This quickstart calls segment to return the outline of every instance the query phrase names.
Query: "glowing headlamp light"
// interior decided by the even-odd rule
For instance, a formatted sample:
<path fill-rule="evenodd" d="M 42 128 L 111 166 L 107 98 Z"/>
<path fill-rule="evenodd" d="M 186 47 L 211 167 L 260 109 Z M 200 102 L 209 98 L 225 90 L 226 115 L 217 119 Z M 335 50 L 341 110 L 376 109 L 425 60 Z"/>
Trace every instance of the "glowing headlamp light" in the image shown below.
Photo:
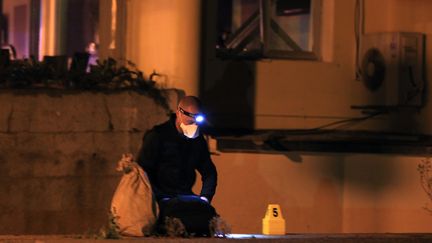
<path fill-rule="evenodd" d="M 197 124 L 202 123 L 205 119 L 204 115 L 199 113 L 195 114 L 191 113 L 186 111 L 180 107 L 179 106 L 179 111 L 183 114 L 194 119 Z"/>
<path fill-rule="evenodd" d="M 196 122 L 199 123 L 203 122 L 205 119 L 203 115 L 200 114 L 196 116 L 195 119 Z"/>

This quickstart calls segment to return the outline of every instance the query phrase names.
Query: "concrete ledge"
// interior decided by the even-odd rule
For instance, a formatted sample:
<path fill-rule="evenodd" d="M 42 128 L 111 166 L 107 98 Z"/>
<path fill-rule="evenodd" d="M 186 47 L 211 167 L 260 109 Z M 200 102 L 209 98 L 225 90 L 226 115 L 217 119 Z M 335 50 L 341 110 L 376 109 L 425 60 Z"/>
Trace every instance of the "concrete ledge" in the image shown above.
<path fill-rule="evenodd" d="M 21 90 L 12 92 L 0 92 L 0 101 L 2 105 L 0 108 L 0 132 L 79 132 L 92 131 L 96 132 L 107 131 L 126 131 L 135 130 L 144 131 L 148 126 L 161 121 L 167 112 L 150 97 L 133 90 L 101 92 L 50 90 Z M 175 108 L 177 102 L 182 94 L 176 90 L 165 90 L 164 94 L 171 109 Z"/>

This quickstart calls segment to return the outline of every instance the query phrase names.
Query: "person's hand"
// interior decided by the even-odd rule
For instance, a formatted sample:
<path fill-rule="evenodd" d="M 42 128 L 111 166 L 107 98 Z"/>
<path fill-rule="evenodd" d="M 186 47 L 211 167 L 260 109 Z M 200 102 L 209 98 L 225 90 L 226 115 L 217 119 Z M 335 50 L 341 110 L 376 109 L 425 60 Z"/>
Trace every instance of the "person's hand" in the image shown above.
<path fill-rule="evenodd" d="M 125 168 L 128 168 L 133 161 L 133 155 L 130 153 L 124 153 L 123 155 L 122 153 L 122 158 L 118 161 L 116 170 L 119 171 L 124 171 Z"/>
<path fill-rule="evenodd" d="M 133 155 L 130 153 L 125 153 L 123 154 L 122 155 L 122 160 L 123 160 L 127 162 L 132 162 L 133 160 Z"/>
<path fill-rule="evenodd" d="M 202 196 L 199 198 L 207 203 L 209 203 L 209 201 L 206 197 Z"/>

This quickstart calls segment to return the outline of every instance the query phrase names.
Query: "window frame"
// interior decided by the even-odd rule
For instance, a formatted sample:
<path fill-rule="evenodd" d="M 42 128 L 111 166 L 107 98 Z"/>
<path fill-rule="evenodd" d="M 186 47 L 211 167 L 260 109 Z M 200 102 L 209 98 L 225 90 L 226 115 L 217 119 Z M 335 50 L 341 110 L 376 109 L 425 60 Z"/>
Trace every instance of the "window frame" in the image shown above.
<path fill-rule="evenodd" d="M 313 28 L 311 37 L 313 42 L 311 51 L 294 50 L 290 51 L 284 50 L 276 50 L 271 48 L 269 42 L 269 38 L 272 26 L 270 8 L 271 1 L 267 0 L 259 0 L 259 8 L 258 12 L 259 24 L 259 36 L 261 44 L 261 49 L 236 53 L 233 49 L 225 48 L 216 49 L 217 56 L 224 59 L 282 59 L 305 60 L 322 60 L 321 45 L 321 33 L 322 25 L 321 27 L 322 11 L 322 0 L 311 0 L 311 6 L 312 28 Z M 239 38 L 235 38 L 239 43 L 245 39 Z M 242 25 L 239 30 L 243 28 L 246 29 L 250 27 Z"/>

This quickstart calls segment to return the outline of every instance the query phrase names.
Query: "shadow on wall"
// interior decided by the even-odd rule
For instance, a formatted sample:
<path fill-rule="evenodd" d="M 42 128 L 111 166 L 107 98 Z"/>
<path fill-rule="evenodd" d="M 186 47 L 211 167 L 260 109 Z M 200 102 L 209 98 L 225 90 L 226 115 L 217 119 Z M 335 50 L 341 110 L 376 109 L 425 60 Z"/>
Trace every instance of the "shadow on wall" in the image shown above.
<path fill-rule="evenodd" d="M 312 173 L 320 172 L 318 176 L 329 179 L 340 184 L 347 184 L 360 190 L 370 194 L 378 194 L 393 186 L 398 179 L 400 173 L 392 160 L 388 159 L 381 155 L 358 155 L 356 156 L 344 154 L 316 154 L 288 153 L 283 155 L 293 163 L 303 163 L 304 159 L 304 156 L 313 156 L 319 169 Z M 414 165 L 414 169 L 418 165 Z"/>
<path fill-rule="evenodd" d="M 393 187 L 399 176 L 400 172 L 392 159 L 384 159 L 385 157 L 380 158 L 380 155 L 362 155 L 356 156 L 340 154 L 335 154 L 328 159 L 336 160 L 332 163 L 323 163 L 322 166 L 321 171 L 327 171 L 323 174 L 333 175 L 335 180 L 355 188 L 369 194 L 377 195 L 390 188 Z"/>
<path fill-rule="evenodd" d="M 252 60 L 228 59 L 217 58 L 216 49 L 219 33 L 218 11 L 214 11 L 218 8 L 219 1 L 211 1 L 203 1 L 202 5 L 201 48 L 201 81 L 199 89 L 199 95 L 203 102 L 207 110 L 207 116 L 210 123 L 208 129 L 208 133 L 228 131 L 230 133 L 240 133 L 249 131 L 255 128 L 254 111 L 255 113 L 256 63 Z M 227 15 L 225 20 L 231 18 Z"/>
<path fill-rule="evenodd" d="M 254 129 L 254 118 L 255 80 L 256 70 L 254 62 L 248 61 L 236 61 L 219 62 L 223 71 L 221 75 L 214 75 L 216 69 L 210 71 L 204 76 L 215 80 L 204 80 L 208 83 L 214 83 L 211 86 L 207 85 L 206 89 L 201 89 L 201 97 L 208 112 L 208 118 L 211 123 L 211 129 L 222 130 L 229 130 L 237 132 Z"/>

